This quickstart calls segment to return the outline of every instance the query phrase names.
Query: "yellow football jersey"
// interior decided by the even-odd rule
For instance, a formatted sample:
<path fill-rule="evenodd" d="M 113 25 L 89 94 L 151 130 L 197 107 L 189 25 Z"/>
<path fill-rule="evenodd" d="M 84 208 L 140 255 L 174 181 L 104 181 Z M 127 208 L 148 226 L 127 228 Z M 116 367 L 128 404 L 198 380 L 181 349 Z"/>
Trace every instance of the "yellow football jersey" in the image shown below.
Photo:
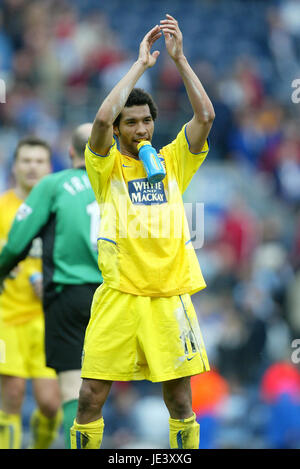
<path fill-rule="evenodd" d="M 196 155 L 190 152 L 184 125 L 174 141 L 160 150 L 159 156 L 166 169 L 166 177 L 160 182 L 152 185 L 148 182 L 142 161 L 121 154 L 114 140 L 107 156 L 102 156 L 95 153 L 88 142 L 85 153 L 87 171 L 101 211 L 101 225 L 98 240 L 98 261 L 105 283 L 110 287 L 127 293 L 144 296 L 164 297 L 188 293 L 192 294 L 206 286 L 190 237 L 189 228 L 184 209 L 182 195 L 194 174 L 205 159 L 209 149 L 207 141 L 201 152 Z"/>
<path fill-rule="evenodd" d="M 33 246 L 27 258 L 18 264 L 16 269 L 17 273 L 16 277 L 12 279 L 7 278 L 4 283 L 5 288 L 3 292 L 0 296 L 0 313 L 3 321 L 12 324 L 17 324 L 25 322 L 39 314 L 42 314 L 42 307 L 41 302 L 34 292 L 30 282 L 30 277 L 35 274 L 40 274 L 42 270 L 41 257 L 41 247 L 37 241 Z M 9 190 L 0 196 L 0 250 L 6 242 L 10 228 L 15 217 L 17 211 L 23 201 L 18 197 L 13 190 Z"/>

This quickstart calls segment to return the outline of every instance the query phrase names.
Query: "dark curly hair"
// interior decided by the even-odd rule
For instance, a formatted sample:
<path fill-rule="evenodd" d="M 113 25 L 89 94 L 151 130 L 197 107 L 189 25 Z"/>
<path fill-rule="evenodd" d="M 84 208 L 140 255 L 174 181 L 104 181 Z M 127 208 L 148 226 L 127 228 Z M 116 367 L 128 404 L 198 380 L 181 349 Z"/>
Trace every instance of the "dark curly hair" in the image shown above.
<path fill-rule="evenodd" d="M 137 105 L 143 105 L 148 104 L 153 121 L 156 119 L 157 115 L 157 107 L 152 98 L 150 94 L 140 88 L 134 88 L 129 95 L 124 107 L 129 107 Z M 118 127 L 120 122 L 121 116 L 122 113 L 120 113 L 113 123 L 113 125 Z"/>

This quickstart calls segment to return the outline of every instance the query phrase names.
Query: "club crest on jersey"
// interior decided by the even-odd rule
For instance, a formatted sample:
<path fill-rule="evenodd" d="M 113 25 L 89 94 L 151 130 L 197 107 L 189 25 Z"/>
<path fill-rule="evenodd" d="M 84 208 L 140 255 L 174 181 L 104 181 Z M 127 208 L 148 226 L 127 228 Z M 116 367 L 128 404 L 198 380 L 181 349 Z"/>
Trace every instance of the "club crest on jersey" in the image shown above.
<path fill-rule="evenodd" d="M 147 205 L 158 204 L 162 204 L 167 202 L 163 182 L 163 181 L 152 184 L 148 182 L 147 178 L 143 178 L 139 179 L 128 181 L 128 189 L 130 198 L 133 204 L 143 204 Z"/>

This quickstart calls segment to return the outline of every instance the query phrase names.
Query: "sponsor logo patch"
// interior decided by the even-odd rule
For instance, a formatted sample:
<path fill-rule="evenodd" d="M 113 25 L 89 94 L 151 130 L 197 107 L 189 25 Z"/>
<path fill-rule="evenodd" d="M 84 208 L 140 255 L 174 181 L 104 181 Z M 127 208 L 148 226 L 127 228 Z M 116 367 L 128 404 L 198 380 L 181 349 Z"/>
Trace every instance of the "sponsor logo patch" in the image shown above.
<path fill-rule="evenodd" d="M 158 182 L 151 185 L 146 178 L 139 179 L 128 181 L 128 189 L 130 198 L 133 204 L 139 204 L 149 205 L 153 204 L 162 204 L 167 202 L 163 182 Z"/>

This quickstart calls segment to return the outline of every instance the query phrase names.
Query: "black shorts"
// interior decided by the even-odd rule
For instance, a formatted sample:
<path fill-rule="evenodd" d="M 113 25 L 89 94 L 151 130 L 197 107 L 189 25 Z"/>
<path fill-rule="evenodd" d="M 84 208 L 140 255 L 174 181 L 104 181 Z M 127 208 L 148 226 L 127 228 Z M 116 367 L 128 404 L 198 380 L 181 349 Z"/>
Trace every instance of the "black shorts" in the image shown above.
<path fill-rule="evenodd" d="M 44 308 L 45 316 L 45 338 L 46 360 L 47 366 L 53 368 L 58 372 L 81 369 L 81 359 L 85 332 L 90 316 L 90 310 L 94 292 L 100 284 L 88 284 L 84 285 L 78 285 L 64 286 L 63 290 Z"/>

